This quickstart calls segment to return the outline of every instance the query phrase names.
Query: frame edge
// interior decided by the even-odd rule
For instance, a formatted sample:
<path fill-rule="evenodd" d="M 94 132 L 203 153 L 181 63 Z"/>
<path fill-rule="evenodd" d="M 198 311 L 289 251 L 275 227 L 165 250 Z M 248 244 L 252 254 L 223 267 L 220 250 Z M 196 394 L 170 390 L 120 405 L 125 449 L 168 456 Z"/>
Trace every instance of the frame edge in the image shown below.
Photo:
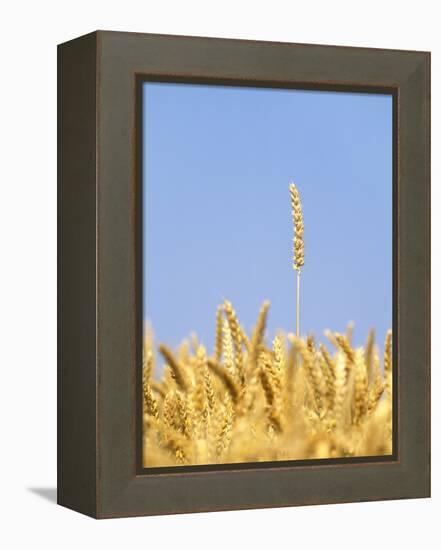
<path fill-rule="evenodd" d="M 57 186 L 58 202 L 58 259 L 57 263 L 58 277 L 58 315 L 57 417 L 57 503 L 63 506 L 92 517 L 97 517 L 96 432 L 96 222 L 96 74 L 97 33 L 92 33 L 58 46 L 57 108 L 58 152 Z"/>

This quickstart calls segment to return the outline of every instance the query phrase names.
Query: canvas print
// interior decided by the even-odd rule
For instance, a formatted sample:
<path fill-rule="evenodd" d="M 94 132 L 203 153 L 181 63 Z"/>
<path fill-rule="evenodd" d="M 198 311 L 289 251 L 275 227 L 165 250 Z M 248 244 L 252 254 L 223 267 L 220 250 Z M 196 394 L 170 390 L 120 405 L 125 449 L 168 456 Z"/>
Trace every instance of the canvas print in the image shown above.
<path fill-rule="evenodd" d="M 143 467 L 186 466 L 382 456 L 393 454 L 392 294 L 393 99 L 389 94 L 261 88 L 177 83 L 143 82 L 142 97 L 143 261 L 142 265 L 143 323 L 142 408 L 143 412 Z"/>

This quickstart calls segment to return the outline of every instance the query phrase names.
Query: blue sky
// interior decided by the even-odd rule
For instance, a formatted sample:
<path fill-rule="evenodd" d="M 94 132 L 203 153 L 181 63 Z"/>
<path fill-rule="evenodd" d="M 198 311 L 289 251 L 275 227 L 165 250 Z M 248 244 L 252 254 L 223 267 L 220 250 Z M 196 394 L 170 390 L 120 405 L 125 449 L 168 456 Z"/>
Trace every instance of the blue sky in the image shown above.
<path fill-rule="evenodd" d="M 350 320 L 355 322 L 354 343 L 361 346 L 370 327 L 375 327 L 380 343 L 392 322 L 392 97 L 388 95 L 228 87 L 181 84 L 145 83 L 143 93 L 144 123 L 144 318 L 152 323 L 156 339 L 174 346 L 194 331 L 210 350 L 213 343 L 216 306 L 225 298 L 231 300 L 246 331 L 251 330 L 263 299 L 271 300 L 267 337 L 272 337 L 277 329 L 295 331 L 295 274 L 292 268 L 292 225 L 288 185 L 291 180 L 296 183 L 302 198 L 305 226 L 305 264 L 302 274 L 301 333 L 313 332 L 320 339 L 325 328 L 343 331 Z"/>

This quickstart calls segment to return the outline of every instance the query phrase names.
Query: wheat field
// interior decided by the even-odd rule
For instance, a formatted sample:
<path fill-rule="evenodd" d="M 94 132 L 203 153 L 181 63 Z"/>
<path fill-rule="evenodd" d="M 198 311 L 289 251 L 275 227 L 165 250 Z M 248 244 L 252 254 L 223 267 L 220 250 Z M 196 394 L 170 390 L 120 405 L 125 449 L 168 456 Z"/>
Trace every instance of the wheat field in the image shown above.
<path fill-rule="evenodd" d="M 312 335 L 300 339 L 300 276 L 305 263 L 304 220 L 300 194 L 292 182 L 289 187 L 294 235 L 292 265 L 296 275 L 296 333 L 278 333 L 270 346 L 264 337 L 270 302 L 263 303 L 254 327 L 249 337 L 245 332 L 231 303 L 226 300 L 217 308 L 214 350 L 210 355 L 194 334 L 190 342 L 184 341 L 175 352 L 162 343 L 158 348 L 163 358 L 160 380 L 155 377 L 156 352 L 151 331 L 145 330 L 143 356 L 143 462 L 145 467 L 231 463 L 388 455 L 392 453 L 392 331 L 387 331 L 382 354 L 376 345 L 373 329 L 369 334 L 365 346 L 355 349 L 352 345 L 352 326 L 343 334 L 326 330 L 327 344 L 317 343 Z"/>
<path fill-rule="evenodd" d="M 392 453 L 392 332 L 388 330 L 382 352 L 376 345 L 373 331 L 367 336 L 366 346 L 354 349 L 351 344 L 352 325 L 345 334 L 326 331 L 328 344 L 317 344 L 312 336 L 302 339 L 291 333 L 278 333 L 270 346 L 264 338 L 269 302 L 263 304 L 250 337 L 246 335 L 231 303 L 226 300 L 217 310 L 215 347 L 210 355 L 194 335 L 191 341 L 184 341 L 175 352 L 164 345 L 158 346 L 162 357 L 162 376 L 156 380 L 154 344 L 151 331 L 147 330 L 144 337 L 143 402 L 144 442 L 143 462 L 145 467 L 191 465 L 387 455 Z"/>

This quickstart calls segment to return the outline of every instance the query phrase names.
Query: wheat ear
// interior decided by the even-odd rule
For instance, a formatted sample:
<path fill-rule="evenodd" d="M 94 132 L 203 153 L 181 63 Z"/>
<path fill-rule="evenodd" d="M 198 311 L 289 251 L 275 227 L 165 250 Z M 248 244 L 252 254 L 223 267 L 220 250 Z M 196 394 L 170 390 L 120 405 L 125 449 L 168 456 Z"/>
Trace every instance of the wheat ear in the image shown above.
<path fill-rule="evenodd" d="M 144 399 L 144 409 L 147 414 L 155 418 L 155 419 L 159 419 L 159 413 L 156 399 L 153 395 L 151 388 L 146 382 L 143 389 Z"/>
<path fill-rule="evenodd" d="M 213 359 L 209 358 L 207 362 L 208 366 L 211 370 L 223 383 L 230 394 L 232 399 L 235 404 L 239 401 L 239 395 L 240 391 L 233 377 L 229 373 L 226 368 L 220 365 L 215 361 Z"/>
<path fill-rule="evenodd" d="M 162 344 L 159 347 L 159 351 L 163 356 L 171 370 L 172 376 L 178 386 L 182 391 L 186 392 L 188 388 L 188 385 L 184 371 L 182 367 L 175 357 L 172 351 L 166 345 Z"/>
<path fill-rule="evenodd" d="M 223 348 L 222 350 L 222 344 L 223 332 L 222 328 L 223 322 L 223 310 L 222 306 L 218 306 L 216 313 L 216 327 L 215 340 L 214 355 L 214 359 L 218 362 L 222 361 L 221 360 Z"/>
<path fill-rule="evenodd" d="M 231 333 L 234 350 L 235 358 L 235 364 L 238 375 L 242 385 L 245 383 L 243 368 L 242 341 L 242 333 L 236 313 L 231 303 L 227 299 L 224 302 L 224 309 L 230 329 Z"/>
<path fill-rule="evenodd" d="M 385 387 L 390 397 L 391 394 L 392 382 L 392 331 L 388 330 L 386 334 L 384 349 L 384 369 Z"/>
<path fill-rule="evenodd" d="M 296 334 L 299 338 L 300 330 L 300 276 L 301 268 L 304 264 L 304 241 L 303 236 L 304 228 L 303 215 L 299 192 L 293 182 L 289 186 L 291 199 L 292 215 L 294 231 L 293 248 L 293 267 L 297 272 L 296 314 Z"/>

